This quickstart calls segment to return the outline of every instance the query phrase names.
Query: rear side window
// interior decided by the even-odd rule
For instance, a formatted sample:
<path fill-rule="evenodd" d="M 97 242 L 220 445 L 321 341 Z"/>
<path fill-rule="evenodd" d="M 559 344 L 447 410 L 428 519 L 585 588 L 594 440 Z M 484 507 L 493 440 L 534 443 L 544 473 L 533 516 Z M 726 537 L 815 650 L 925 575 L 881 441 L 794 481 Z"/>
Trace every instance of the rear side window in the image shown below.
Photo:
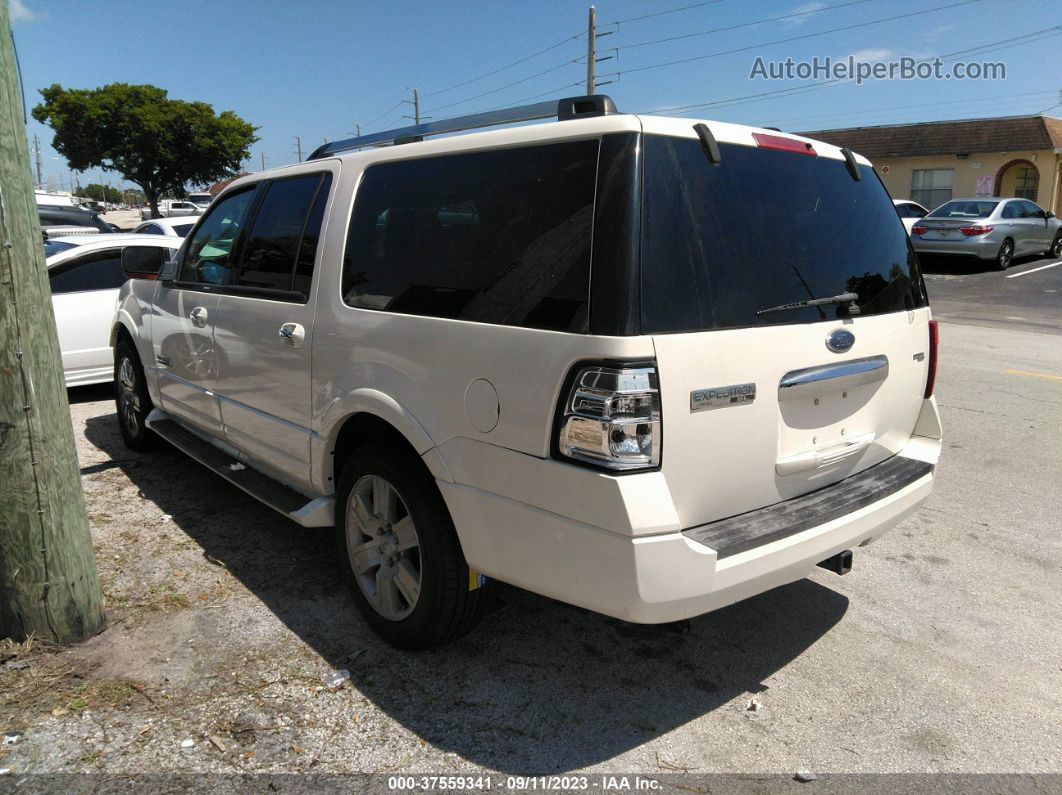
<path fill-rule="evenodd" d="M 342 285 L 343 299 L 350 306 L 498 324 L 568 331 L 586 331 L 593 210 L 599 140 L 595 139 L 514 149 L 472 153 L 379 164 L 368 168 L 360 184 L 348 233 Z"/>
<path fill-rule="evenodd" d="M 239 286 L 291 291 L 298 257 L 301 261 L 299 246 L 323 178 L 320 172 L 271 182 L 260 204 L 243 250 L 239 280 Z M 316 250 L 316 231 L 309 247 Z M 309 269 L 312 274 L 312 257 Z"/>
<path fill-rule="evenodd" d="M 50 287 L 53 295 L 68 293 L 112 289 L 118 289 L 126 280 L 121 265 L 121 251 L 111 250 L 91 254 L 56 267 L 49 272 Z"/>
<path fill-rule="evenodd" d="M 721 164 L 712 166 L 697 140 L 646 135 L 641 269 L 642 327 L 645 334 L 812 322 L 858 313 L 844 304 L 765 312 L 784 304 L 854 292 L 859 315 L 881 314 L 926 305 L 923 283 L 905 232 L 890 198 L 871 168 L 861 165 L 862 180 L 852 180 L 843 161 L 733 144 L 721 144 Z"/>

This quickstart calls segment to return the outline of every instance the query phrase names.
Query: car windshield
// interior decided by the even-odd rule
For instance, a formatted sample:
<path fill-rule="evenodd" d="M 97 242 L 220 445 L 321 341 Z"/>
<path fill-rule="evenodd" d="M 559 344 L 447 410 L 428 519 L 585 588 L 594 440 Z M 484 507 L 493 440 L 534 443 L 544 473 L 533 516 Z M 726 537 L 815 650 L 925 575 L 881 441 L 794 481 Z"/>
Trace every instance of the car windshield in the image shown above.
<path fill-rule="evenodd" d="M 957 200 L 945 203 L 931 212 L 927 217 L 932 218 L 954 218 L 958 219 L 981 218 L 991 215 L 998 203 L 994 201 L 969 201 Z"/>
<path fill-rule="evenodd" d="M 44 242 L 45 257 L 48 257 L 66 250 L 76 247 L 76 244 L 57 240 L 48 240 Z"/>
<path fill-rule="evenodd" d="M 889 313 L 926 305 L 924 287 L 908 238 L 886 191 L 870 166 L 859 166 L 860 180 L 853 179 L 842 160 L 733 144 L 720 144 L 720 165 L 711 165 L 698 140 L 650 135 L 645 138 L 641 265 L 642 330 L 648 334 L 822 321 L 829 318 Z"/>

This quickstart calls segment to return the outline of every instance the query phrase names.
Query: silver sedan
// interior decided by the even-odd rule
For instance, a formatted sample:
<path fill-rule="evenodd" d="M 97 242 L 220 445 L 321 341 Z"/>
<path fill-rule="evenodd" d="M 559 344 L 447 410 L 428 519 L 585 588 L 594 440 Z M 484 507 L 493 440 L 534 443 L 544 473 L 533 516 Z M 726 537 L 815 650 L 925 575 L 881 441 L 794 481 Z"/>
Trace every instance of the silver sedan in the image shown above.
<path fill-rule="evenodd" d="M 911 228 L 911 241 L 919 254 L 967 256 L 994 262 L 997 269 L 1005 270 L 1016 256 L 1045 253 L 1054 258 L 1062 256 L 1062 221 L 1027 199 L 974 198 L 949 201 L 932 211 Z"/>

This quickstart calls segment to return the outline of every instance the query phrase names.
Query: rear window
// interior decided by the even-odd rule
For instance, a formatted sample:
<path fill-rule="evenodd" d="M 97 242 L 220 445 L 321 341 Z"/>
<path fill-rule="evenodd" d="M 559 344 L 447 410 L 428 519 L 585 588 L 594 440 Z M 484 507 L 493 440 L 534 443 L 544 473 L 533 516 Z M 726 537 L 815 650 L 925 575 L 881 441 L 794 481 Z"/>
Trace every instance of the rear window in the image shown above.
<path fill-rule="evenodd" d="M 586 331 L 590 273 L 590 249 L 599 143 L 597 139 L 377 164 L 366 171 L 360 184 L 349 228 L 343 274 L 343 301 L 354 307 L 499 324 L 568 331 Z"/>
<path fill-rule="evenodd" d="M 986 217 L 992 214 L 999 202 L 994 201 L 949 201 L 928 214 L 928 218 L 954 218 L 961 219 Z"/>
<path fill-rule="evenodd" d="M 924 288 L 913 252 L 892 201 L 871 168 L 860 166 L 862 180 L 852 180 L 843 161 L 733 144 L 721 144 L 721 165 L 711 165 L 698 140 L 646 135 L 641 263 L 642 329 L 645 334 L 812 322 L 839 317 L 888 313 L 926 305 Z M 757 314 L 763 310 L 815 298 L 824 298 L 848 292 L 858 294 L 857 310 L 846 305 L 828 305 Z"/>

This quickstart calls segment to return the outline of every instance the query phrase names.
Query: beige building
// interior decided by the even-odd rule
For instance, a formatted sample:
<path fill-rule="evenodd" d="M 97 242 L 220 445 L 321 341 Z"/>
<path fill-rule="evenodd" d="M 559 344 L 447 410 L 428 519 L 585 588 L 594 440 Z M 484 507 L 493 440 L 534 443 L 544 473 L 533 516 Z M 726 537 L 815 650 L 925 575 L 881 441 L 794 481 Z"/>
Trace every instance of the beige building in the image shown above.
<path fill-rule="evenodd" d="M 1027 198 L 1060 216 L 1062 209 L 1062 119 L 1037 115 L 839 129 L 800 133 L 858 152 L 872 161 L 884 184 L 894 198 L 909 198 L 931 209 L 952 198 L 991 196 Z"/>

